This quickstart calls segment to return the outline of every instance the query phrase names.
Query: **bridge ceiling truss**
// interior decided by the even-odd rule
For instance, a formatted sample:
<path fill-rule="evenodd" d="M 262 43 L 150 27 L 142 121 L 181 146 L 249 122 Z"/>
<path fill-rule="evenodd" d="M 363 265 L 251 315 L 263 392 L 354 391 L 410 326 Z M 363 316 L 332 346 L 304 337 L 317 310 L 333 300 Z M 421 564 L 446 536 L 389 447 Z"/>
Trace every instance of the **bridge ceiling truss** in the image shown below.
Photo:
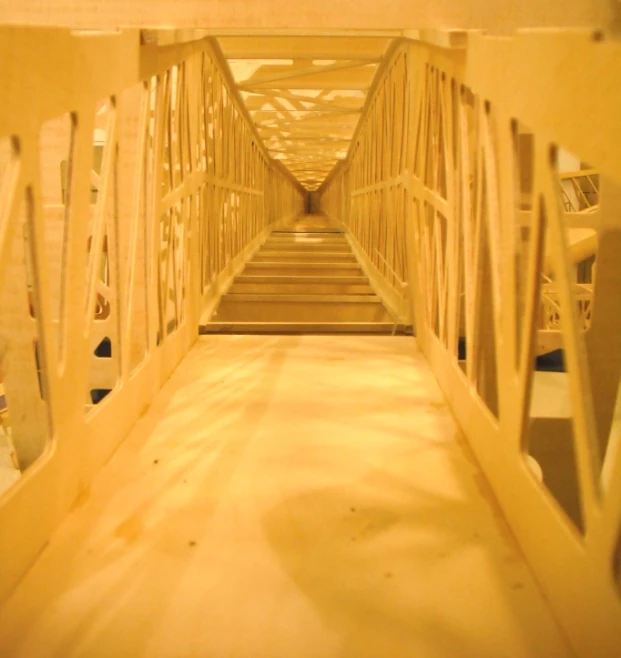
<path fill-rule="evenodd" d="M 347 156 L 349 145 L 380 63 L 392 39 L 384 37 L 309 37 L 304 39 L 288 36 L 262 37 L 232 37 L 221 37 L 218 42 L 229 65 L 241 96 L 271 157 L 282 162 L 307 190 L 316 190 L 336 164 Z"/>

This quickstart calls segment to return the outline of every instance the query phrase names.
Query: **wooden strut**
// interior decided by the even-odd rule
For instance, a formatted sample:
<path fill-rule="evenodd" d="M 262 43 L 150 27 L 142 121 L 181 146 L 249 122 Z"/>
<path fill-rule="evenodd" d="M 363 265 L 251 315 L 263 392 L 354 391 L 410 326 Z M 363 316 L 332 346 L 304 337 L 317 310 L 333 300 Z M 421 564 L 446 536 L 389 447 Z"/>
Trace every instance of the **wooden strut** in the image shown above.
<path fill-rule="evenodd" d="M 620 45 L 591 30 L 454 35 L 405 30 L 388 17 L 343 43 L 341 27 L 318 29 L 306 50 L 284 11 L 280 33 L 240 42 L 247 25 L 225 27 L 228 9 L 219 9 L 208 32 L 160 35 L 129 29 L 95 33 L 57 28 L 0 27 L 0 297 L 0 361 L 16 458 L 24 477 L 0 497 L 0 600 L 5 599 L 195 341 L 200 316 L 209 311 L 275 223 L 300 213 L 306 190 L 318 191 L 324 212 L 344 227 L 355 255 L 395 315 L 415 325 L 416 337 L 538 581 L 579 657 L 608 658 L 618 654 L 621 625 L 621 435 L 615 420 L 621 365 L 620 333 L 621 150 L 609 147 L 621 140 Z M 558 372 L 568 413 L 535 414 L 543 379 L 534 358 L 562 347 L 565 372 Z M 575 26 L 610 21 L 602 2 L 593 10 L 578 2 L 563 8 Z M 468 26 L 481 27 L 490 7 L 481 2 L 473 16 L 454 11 Z M 577 162 L 571 171 L 559 172 L 560 154 L 568 152 Z M 287 65 L 264 62 L 284 54 L 292 38 L 296 43 Z M 367 5 L 355 24 L 363 31 L 376 10 Z M 521 14 L 495 22 L 511 29 L 527 21 Z M 133 2 L 127 21 L 141 24 Z M 83 23 L 76 5 L 71 25 Z M 325 22 L 336 21 L 336 2 Z M 198 19 L 184 16 L 191 29 Z"/>
<path fill-rule="evenodd" d="M 329 216 L 340 220 L 375 270 L 378 286 L 413 311 L 416 336 L 542 587 L 578 655 L 604 658 L 618 653 L 621 630 L 621 454 L 615 417 L 621 370 L 621 350 L 615 337 L 621 325 L 621 305 L 612 282 L 621 279 L 620 259 L 613 257 L 621 227 L 621 159 L 606 146 L 621 137 L 621 96 L 604 92 L 621 84 L 620 69 L 611 63 L 620 53 L 619 43 L 598 44 L 586 33 L 525 33 L 507 39 L 471 33 L 465 52 L 414 42 L 400 44 L 386 61 L 369 97 L 345 162 L 333 170 L 320 189 L 322 207 Z M 564 391 L 561 398 L 541 397 L 547 374 L 535 371 L 535 356 L 563 348 L 565 372 L 554 375 Z M 560 146 L 594 165 L 583 170 L 559 172 Z M 542 419 L 533 409 L 558 408 L 562 399 L 571 410 L 567 415 L 552 410 Z M 580 284 L 576 278 L 594 258 L 596 265 Z M 553 73 L 562 61 L 569 76 L 561 81 Z"/>
<path fill-rule="evenodd" d="M 196 339 L 201 310 L 219 297 L 221 281 L 245 258 L 248 245 L 264 236 L 273 222 L 295 216 L 303 207 L 303 190 L 295 178 L 278 163 L 271 160 L 237 92 L 217 43 L 212 39 L 163 47 L 142 44 L 137 30 L 106 34 L 72 34 L 69 30 L 1 27 L 0 32 L 0 87 L 7 101 L 0 109 L 0 330 L 2 377 L 10 417 L 10 438 L 19 467 L 29 475 L 3 494 L 0 513 L 0 600 L 13 588 L 71 506 L 119 444 L 165 380 Z M 70 85 L 59 73 L 73 71 Z M 15 518 L 21 518 L 19 534 L 13 531 Z M 31 500 L 38 500 L 37 514 L 32 514 Z"/>

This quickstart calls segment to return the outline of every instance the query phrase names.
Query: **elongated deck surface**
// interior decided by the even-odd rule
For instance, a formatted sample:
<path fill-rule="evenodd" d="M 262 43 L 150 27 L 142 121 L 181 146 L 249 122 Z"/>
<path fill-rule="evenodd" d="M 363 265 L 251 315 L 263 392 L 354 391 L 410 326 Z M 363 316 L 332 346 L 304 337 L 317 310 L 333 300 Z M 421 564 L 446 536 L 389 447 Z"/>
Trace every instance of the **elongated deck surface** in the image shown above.
<path fill-rule="evenodd" d="M 414 340 L 406 337 L 272 336 L 203 336 L 165 386 L 150 409 L 101 473 L 85 500 L 74 510 L 0 613 L 0 654 L 14 658 L 79 657 L 356 658 L 567 658 L 570 653 L 491 497 L 477 465 L 470 458 Z"/>

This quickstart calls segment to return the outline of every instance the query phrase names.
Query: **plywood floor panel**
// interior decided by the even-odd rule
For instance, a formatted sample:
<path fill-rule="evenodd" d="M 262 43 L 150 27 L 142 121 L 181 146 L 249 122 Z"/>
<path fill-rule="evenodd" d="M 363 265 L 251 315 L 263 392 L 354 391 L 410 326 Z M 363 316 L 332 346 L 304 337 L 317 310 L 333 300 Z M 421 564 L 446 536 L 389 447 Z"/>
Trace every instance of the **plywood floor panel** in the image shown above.
<path fill-rule="evenodd" d="M 270 336 L 205 336 L 201 338 L 54 538 L 0 613 L 0 655 L 15 658 L 77 657 L 346 658 L 567 658 L 570 652 L 489 495 L 481 473 L 464 448 L 449 412 L 412 337 Z"/>

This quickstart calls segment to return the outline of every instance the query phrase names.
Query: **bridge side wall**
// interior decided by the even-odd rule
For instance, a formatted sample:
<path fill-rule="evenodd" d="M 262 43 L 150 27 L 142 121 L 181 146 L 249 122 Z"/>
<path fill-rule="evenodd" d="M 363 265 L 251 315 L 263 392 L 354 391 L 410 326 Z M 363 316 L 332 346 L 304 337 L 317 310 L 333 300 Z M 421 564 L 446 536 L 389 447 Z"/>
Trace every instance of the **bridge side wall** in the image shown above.
<path fill-rule="evenodd" d="M 204 302 L 217 293 L 212 282 L 270 223 L 301 211 L 302 192 L 286 171 L 271 163 L 237 97 L 216 45 L 209 39 L 164 47 L 142 44 L 138 30 L 110 34 L 72 33 L 66 29 L 4 27 L 0 27 L 0 249 L 0 362 L 10 428 L 2 439 L 11 443 L 22 478 L 0 494 L 0 600 L 14 587 L 69 510 L 87 497 L 93 477 L 121 442 L 197 337 L 199 317 Z"/>
<path fill-rule="evenodd" d="M 611 147 L 621 139 L 620 46 L 597 33 L 554 31 L 499 37 L 471 34 L 461 48 L 442 48 L 421 42 L 404 42 L 395 52 L 370 100 L 348 157 L 321 190 L 324 210 L 344 221 L 383 276 L 386 285 L 411 305 L 418 344 L 428 359 L 467 440 L 483 468 L 504 513 L 556 615 L 580 657 L 603 658 L 618 654 L 621 635 L 621 456 L 617 415 L 621 359 L 621 305 L 619 301 L 621 218 L 621 150 Z M 562 147 L 599 175 L 599 206 L 580 213 L 568 212 L 564 203 L 558 156 Z M 587 287 L 576 284 L 570 244 L 570 230 L 593 230 L 597 237 L 594 281 Z M 541 394 L 541 383 L 547 381 L 535 362 L 539 344 L 553 333 L 564 358 L 563 372 L 553 373 L 559 391 Z"/>

